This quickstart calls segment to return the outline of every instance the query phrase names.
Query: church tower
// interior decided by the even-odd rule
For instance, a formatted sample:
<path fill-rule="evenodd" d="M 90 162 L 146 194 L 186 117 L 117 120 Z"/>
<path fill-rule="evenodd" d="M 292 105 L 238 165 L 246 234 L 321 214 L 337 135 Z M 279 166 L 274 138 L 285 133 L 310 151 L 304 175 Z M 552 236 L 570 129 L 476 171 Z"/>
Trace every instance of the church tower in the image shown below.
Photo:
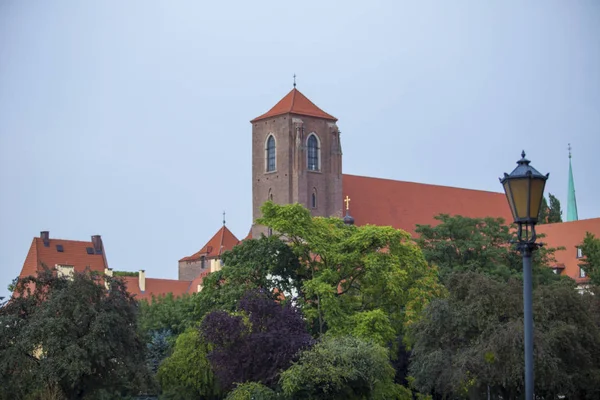
<path fill-rule="evenodd" d="M 253 223 L 262 215 L 260 209 L 264 202 L 271 200 L 278 204 L 289 204 L 298 203 L 310 210 L 313 216 L 342 216 L 342 153 L 339 129 L 336 124 L 337 119 L 319 108 L 298 90 L 294 88 L 272 108 L 266 113 L 252 120 L 252 176 L 253 218 L 252 237 L 257 238 L 262 233 L 267 234 L 266 228 Z"/>

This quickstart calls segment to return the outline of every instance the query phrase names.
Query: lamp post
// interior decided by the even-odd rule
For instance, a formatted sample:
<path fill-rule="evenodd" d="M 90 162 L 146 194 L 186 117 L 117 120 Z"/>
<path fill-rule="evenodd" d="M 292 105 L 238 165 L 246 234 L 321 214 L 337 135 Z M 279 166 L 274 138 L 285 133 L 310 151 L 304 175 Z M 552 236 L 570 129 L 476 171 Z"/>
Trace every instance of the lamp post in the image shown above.
<path fill-rule="evenodd" d="M 524 311 L 524 339 L 525 373 L 525 400 L 533 400 L 534 384 L 533 337 L 532 290 L 532 253 L 540 244 L 536 244 L 536 237 L 535 226 L 538 220 L 538 216 L 541 206 L 545 184 L 550 174 L 543 175 L 529 165 L 530 161 L 525 158 L 525 152 L 523 151 L 517 167 L 509 175 L 504 172 L 504 177 L 499 179 L 503 186 L 514 220 L 518 227 L 516 244 L 523 257 L 523 289 Z"/>

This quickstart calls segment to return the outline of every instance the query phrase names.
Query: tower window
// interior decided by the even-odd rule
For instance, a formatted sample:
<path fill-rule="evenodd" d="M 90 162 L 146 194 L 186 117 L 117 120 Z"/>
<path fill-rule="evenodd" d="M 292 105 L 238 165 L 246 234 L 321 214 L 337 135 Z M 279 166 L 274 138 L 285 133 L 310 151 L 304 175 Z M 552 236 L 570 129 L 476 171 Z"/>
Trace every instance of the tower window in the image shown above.
<path fill-rule="evenodd" d="M 275 140 L 273 135 L 269 135 L 266 144 L 266 162 L 267 166 L 266 171 L 271 172 L 276 170 L 276 147 Z"/>
<path fill-rule="evenodd" d="M 307 140 L 308 160 L 308 170 L 313 171 L 320 171 L 320 150 L 319 141 L 316 135 L 314 133 L 309 136 Z"/>
<path fill-rule="evenodd" d="M 269 201 L 273 201 L 273 194 L 271 189 L 270 188 L 268 192 L 268 196 L 267 200 Z"/>
<path fill-rule="evenodd" d="M 577 247 L 577 252 L 576 256 L 577 258 L 581 258 L 583 257 L 583 253 L 581 248 Z"/>
<path fill-rule="evenodd" d="M 316 189 L 313 189 L 313 192 L 311 196 L 311 208 L 315 209 L 316 207 L 317 209 L 317 196 Z"/>

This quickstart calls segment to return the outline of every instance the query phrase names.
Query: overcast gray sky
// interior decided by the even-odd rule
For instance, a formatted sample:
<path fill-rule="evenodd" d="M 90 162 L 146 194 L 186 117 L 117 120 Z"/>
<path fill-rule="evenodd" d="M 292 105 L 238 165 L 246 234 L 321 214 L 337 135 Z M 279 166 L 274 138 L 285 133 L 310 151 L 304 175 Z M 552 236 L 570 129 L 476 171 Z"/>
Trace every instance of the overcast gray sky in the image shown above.
<path fill-rule="evenodd" d="M 249 120 L 265 112 L 292 88 L 292 74 L 298 74 L 298 88 L 321 108 L 339 118 L 346 173 L 501 192 L 497 177 L 512 170 L 523 147 L 537 170 L 551 172 L 546 191 L 557 195 L 565 208 L 568 170 L 567 143 L 572 143 L 575 180 L 580 219 L 600 216 L 599 157 L 600 143 L 600 1 L 300 1 L 43 1 L 1 0 L 0 11 L 0 296 L 7 294 L 6 286 L 18 275 L 33 237 L 48 229 L 52 237 L 86 240 L 93 234 L 102 234 L 110 266 L 119 270 L 146 269 L 149 277 L 177 278 L 177 260 L 198 250 L 220 228 L 223 209 L 227 211 L 227 225 L 241 239 L 248 233 L 251 222 L 251 127 Z"/>

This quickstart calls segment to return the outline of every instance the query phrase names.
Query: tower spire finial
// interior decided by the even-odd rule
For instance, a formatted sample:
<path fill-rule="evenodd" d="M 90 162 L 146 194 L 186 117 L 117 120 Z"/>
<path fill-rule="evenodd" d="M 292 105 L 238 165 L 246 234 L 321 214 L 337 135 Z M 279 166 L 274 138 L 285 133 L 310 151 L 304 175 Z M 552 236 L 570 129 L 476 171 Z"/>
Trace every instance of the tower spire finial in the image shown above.
<path fill-rule="evenodd" d="M 225 217 L 226 215 L 225 211 L 223 211 L 223 223 L 224 227 L 226 225 L 226 221 Z"/>
<path fill-rule="evenodd" d="M 293 79 L 293 87 L 296 88 L 296 75 L 294 72 Z"/>
<path fill-rule="evenodd" d="M 572 156 L 571 155 L 571 147 L 570 142 L 568 146 L 569 154 L 569 165 L 568 188 L 567 216 L 567 222 L 572 221 L 578 221 L 578 216 L 576 198 L 575 191 L 573 174 L 571 160 Z"/>

